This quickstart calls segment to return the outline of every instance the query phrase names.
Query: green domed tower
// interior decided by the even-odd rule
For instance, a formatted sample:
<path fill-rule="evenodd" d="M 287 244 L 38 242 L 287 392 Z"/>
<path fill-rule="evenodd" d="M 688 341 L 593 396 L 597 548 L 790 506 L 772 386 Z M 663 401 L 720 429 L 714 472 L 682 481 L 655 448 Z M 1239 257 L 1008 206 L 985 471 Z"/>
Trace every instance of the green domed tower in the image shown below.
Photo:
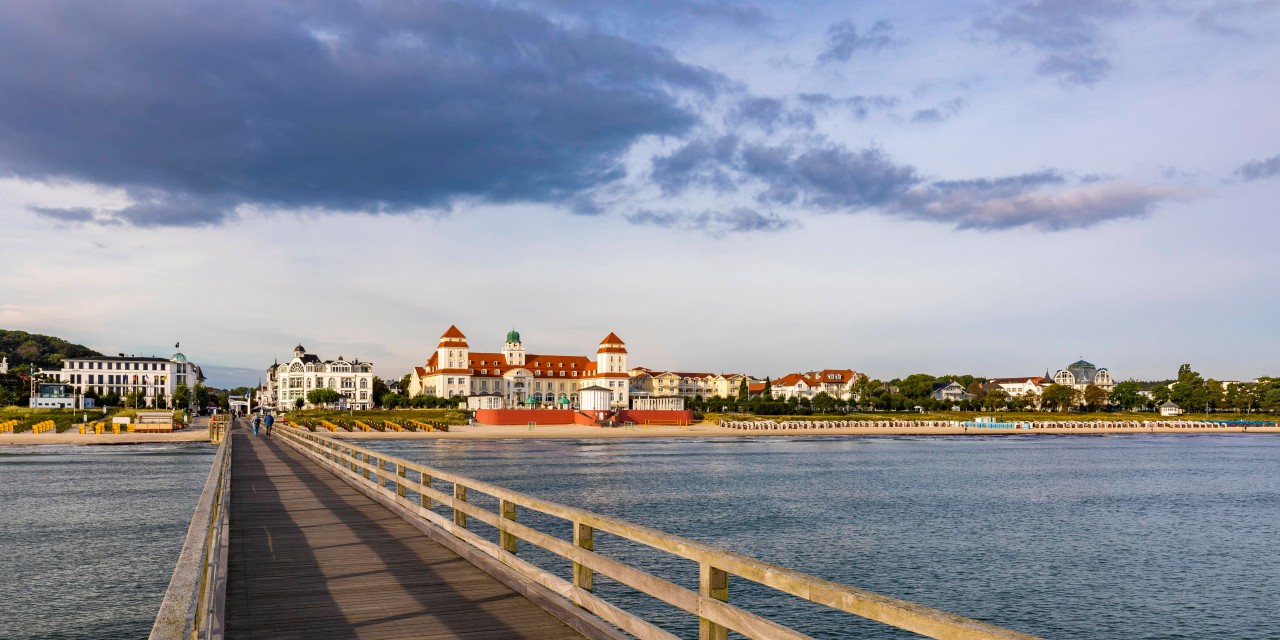
<path fill-rule="evenodd" d="M 502 351 L 507 365 L 512 366 L 525 366 L 525 352 L 522 345 L 520 335 L 514 328 L 507 334 L 504 347 Z"/>

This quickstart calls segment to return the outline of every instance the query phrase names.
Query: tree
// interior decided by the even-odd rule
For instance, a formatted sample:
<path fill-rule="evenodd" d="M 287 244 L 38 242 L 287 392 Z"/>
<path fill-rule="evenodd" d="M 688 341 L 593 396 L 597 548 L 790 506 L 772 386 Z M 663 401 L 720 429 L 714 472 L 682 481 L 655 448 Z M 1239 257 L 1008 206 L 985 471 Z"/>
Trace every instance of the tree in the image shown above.
<path fill-rule="evenodd" d="M 373 399 L 385 408 L 385 405 L 382 405 L 381 400 L 383 396 L 389 394 L 389 388 L 381 378 L 375 375 L 373 378 L 371 393 Z"/>
<path fill-rule="evenodd" d="M 749 387 L 747 378 L 744 376 L 740 383 L 738 391 L 738 400 L 744 402 L 749 401 Z"/>
<path fill-rule="evenodd" d="M 197 409 L 203 411 L 213 398 L 213 394 L 206 386 L 198 383 L 193 390 L 193 394 L 195 405 Z"/>
<path fill-rule="evenodd" d="M 411 374 L 405 374 L 400 380 L 400 387 L 398 393 L 405 398 L 409 398 L 409 390 L 411 378 Z"/>
<path fill-rule="evenodd" d="M 761 398 L 765 400 L 773 400 L 771 381 L 770 377 L 766 377 L 762 393 Z"/>
<path fill-rule="evenodd" d="M 305 403 L 303 398 L 297 398 L 294 403 L 295 409 L 301 410 Z"/>
<path fill-rule="evenodd" d="M 1009 403 L 1009 394 L 1002 389 L 998 388 L 994 388 L 988 392 L 983 396 L 982 403 L 983 408 L 989 410 L 994 410 L 1003 408 Z"/>
<path fill-rule="evenodd" d="M 1041 397 L 1041 402 L 1043 407 L 1050 410 L 1066 410 L 1074 406 L 1078 401 L 1080 394 L 1075 388 L 1065 385 L 1055 383 L 1046 388 Z"/>
<path fill-rule="evenodd" d="M 1280 387 L 1276 387 L 1268 390 L 1262 398 L 1259 406 L 1264 410 L 1270 412 L 1280 411 Z"/>
<path fill-rule="evenodd" d="M 171 396 L 172 403 L 175 408 L 184 407 L 188 406 L 189 396 L 189 390 L 185 382 L 178 382 Z"/>
<path fill-rule="evenodd" d="M 125 406 L 133 408 L 145 408 L 147 403 L 144 391 L 140 389 L 135 389 L 128 392 L 124 398 L 124 402 Z"/>
<path fill-rule="evenodd" d="M 307 401 L 314 406 L 335 404 L 343 397 L 336 389 L 322 388 L 316 388 L 307 392 L 306 397 Z"/>
<path fill-rule="evenodd" d="M 1084 404 L 1091 410 L 1099 410 L 1106 407 L 1109 401 L 1109 394 L 1105 389 L 1093 384 L 1089 384 L 1084 391 L 1083 398 Z"/>
<path fill-rule="evenodd" d="M 1110 395 L 1110 399 L 1113 404 L 1126 411 L 1130 411 L 1143 404 L 1144 399 L 1140 392 L 1140 386 L 1138 382 L 1134 380 L 1130 380 L 1116 384 Z"/>

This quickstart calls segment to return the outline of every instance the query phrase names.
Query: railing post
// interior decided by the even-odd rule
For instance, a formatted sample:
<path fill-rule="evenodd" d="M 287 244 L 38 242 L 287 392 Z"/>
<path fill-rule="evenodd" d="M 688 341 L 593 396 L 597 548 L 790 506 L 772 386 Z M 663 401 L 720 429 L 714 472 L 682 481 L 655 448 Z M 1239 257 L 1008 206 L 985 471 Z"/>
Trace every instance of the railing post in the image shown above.
<path fill-rule="evenodd" d="M 367 453 L 363 453 L 363 464 L 362 468 L 363 472 L 363 475 L 366 480 L 370 479 L 371 475 L 371 471 L 370 467 L 371 461 L 371 456 Z"/>
<path fill-rule="evenodd" d="M 705 563 L 700 563 L 700 594 L 724 602 L 728 602 L 728 572 Z M 729 632 L 727 628 L 704 618 L 699 618 L 699 640 L 727 640 Z"/>
<path fill-rule="evenodd" d="M 454 524 L 462 528 L 466 528 L 467 524 L 467 514 L 454 506 L 453 513 L 453 518 Z M 455 501 L 466 502 L 467 489 L 464 485 L 454 482 L 453 495 Z"/>
<path fill-rule="evenodd" d="M 420 506 L 425 509 L 428 509 L 432 508 L 432 499 L 424 492 L 420 491 Z M 423 488 L 432 488 L 432 476 L 422 471 L 420 481 Z"/>
<path fill-rule="evenodd" d="M 574 521 L 573 541 L 576 546 L 590 551 L 594 551 L 594 528 L 588 525 Z M 573 582 L 575 586 L 589 592 L 593 591 L 593 570 L 579 563 L 573 562 Z"/>
<path fill-rule="evenodd" d="M 396 475 L 401 480 L 396 483 L 396 492 L 397 496 L 402 497 L 406 496 L 406 488 L 402 482 L 406 475 L 406 467 L 402 464 L 396 464 Z"/>
<path fill-rule="evenodd" d="M 513 554 L 517 553 L 517 536 L 508 532 L 504 529 L 500 529 L 500 544 L 503 549 Z M 500 500 L 499 510 L 501 518 L 513 521 L 517 519 L 516 503 L 505 500 Z"/>

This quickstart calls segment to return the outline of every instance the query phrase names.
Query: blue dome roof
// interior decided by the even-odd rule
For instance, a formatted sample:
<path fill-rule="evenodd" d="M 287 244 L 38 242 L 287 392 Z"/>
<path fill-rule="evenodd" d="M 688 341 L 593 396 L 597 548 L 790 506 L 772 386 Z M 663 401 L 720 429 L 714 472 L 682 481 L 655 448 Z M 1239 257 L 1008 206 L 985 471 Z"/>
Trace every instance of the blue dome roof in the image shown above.
<path fill-rule="evenodd" d="M 171 358 L 172 361 L 177 362 L 183 363 L 187 362 L 186 356 L 180 352 L 174 354 Z"/>

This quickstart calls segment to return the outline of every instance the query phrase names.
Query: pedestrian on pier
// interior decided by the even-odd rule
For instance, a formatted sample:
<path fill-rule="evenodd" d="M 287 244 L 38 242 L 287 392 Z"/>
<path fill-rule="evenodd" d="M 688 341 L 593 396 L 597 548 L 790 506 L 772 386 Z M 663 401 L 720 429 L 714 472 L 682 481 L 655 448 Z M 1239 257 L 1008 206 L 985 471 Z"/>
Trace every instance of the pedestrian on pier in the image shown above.
<path fill-rule="evenodd" d="M 271 438 L 272 432 L 272 427 L 274 422 L 274 418 L 272 414 L 266 414 L 262 421 L 265 427 L 266 431 L 266 436 Z"/>
<path fill-rule="evenodd" d="M 254 435 L 257 436 L 259 433 L 259 429 L 262 419 L 260 415 L 255 415 L 252 420 L 252 427 Z"/>

